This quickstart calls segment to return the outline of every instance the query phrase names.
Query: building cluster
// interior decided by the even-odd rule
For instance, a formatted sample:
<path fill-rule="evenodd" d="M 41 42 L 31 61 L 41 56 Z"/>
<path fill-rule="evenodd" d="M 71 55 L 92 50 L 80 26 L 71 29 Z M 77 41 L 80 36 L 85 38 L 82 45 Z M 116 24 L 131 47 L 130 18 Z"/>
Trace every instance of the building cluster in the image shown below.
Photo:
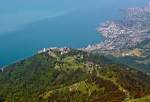
<path fill-rule="evenodd" d="M 71 49 L 66 47 L 60 48 L 54 47 L 50 47 L 52 48 L 43 48 L 42 50 L 38 51 L 39 55 L 40 53 L 44 53 L 47 52 L 50 56 L 54 56 L 54 54 L 55 56 L 54 51 L 58 52 L 62 55 L 63 54 L 68 54 L 66 53 L 70 52 Z"/>
<path fill-rule="evenodd" d="M 118 50 L 132 48 L 136 47 L 139 44 L 145 40 L 149 39 L 150 41 L 150 5 L 147 6 L 142 8 L 130 8 L 126 10 L 124 19 L 120 21 L 107 21 L 107 22 L 102 24 L 101 26 L 97 28 L 97 30 L 105 39 L 106 40 L 98 44 L 94 45 L 90 45 L 83 50 L 89 51 L 98 50 L 96 49 L 105 50 Z"/>

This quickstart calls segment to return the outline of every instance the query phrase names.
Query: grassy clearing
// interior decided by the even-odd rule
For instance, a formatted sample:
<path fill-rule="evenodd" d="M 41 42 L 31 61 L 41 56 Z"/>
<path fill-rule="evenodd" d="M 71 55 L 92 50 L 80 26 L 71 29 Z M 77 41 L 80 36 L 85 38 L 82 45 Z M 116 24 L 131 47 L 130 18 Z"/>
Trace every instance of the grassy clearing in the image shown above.
<path fill-rule="evenodd" d="M 137 99 L 135 99 L 127 102 L 150 102 L 150 96 L 148 96 L 143 98 Z"/>

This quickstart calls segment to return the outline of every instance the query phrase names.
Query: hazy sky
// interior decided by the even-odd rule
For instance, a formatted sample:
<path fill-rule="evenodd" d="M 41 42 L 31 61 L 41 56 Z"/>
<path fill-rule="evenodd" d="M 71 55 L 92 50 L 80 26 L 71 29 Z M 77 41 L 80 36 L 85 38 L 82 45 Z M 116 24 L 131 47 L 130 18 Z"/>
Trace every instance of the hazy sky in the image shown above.
<path fill-rule="evenodd" d="M 105 7 L 106 6 L 113 6 L 113 4 L 118 2 L 118 0 L 0 0 L 0 35 L 5 34 L 5 32 L 7 32 L 19 29 L 20 28 L 27 24 L 41 20 L 47 18 L 52 18 L 65 15 L 66 14 L 71 13 L 76 10 L 81 10 L 79 9 L 87 8 L 89 9 L 94 7 L 98 7 L 100 3 L 103 3 Z M 127 1 L 125 5 L 127 4 L 131 5 L 135 3 L 145 3 L 149 1 L 147 0 L 126 0 Z M 128 1 L 129 1 L 131 2 L 129 3 Z M 125 3 L 124 1 L 123 3 Z"/>

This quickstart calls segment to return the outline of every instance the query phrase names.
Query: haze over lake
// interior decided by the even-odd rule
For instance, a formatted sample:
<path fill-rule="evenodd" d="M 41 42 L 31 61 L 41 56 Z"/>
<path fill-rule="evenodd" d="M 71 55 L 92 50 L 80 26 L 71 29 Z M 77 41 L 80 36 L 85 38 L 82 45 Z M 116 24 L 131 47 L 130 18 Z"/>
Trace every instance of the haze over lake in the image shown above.
<path fill-rule="evenodd" d="M 148 0 L 73 0 L 34 0 L 1 0 L 0 3 L 0 66 L 12 63 L 18 60 L 32 55 L 42 48 L 47 47 L 56 47 L 54 46 L 61 47 L 66 46 L 76 48 L 84 47 L 90 44 L 95 44 L 101 41 L 102 37 L 96 32 L 96 28 L 99 24 L 108 20 L 115 20 L 120 19 L 120 10 L 130 7 L 139 7 L 147 5 Z"/>

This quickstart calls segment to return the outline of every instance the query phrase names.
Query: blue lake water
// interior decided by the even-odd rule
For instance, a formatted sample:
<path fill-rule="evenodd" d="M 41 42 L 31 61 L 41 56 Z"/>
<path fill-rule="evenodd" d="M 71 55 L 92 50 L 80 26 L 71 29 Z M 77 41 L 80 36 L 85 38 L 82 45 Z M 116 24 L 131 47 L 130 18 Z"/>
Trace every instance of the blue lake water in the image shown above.
<path fill-rule="evenodd" d="M 42 48 L 47 47 L 61 47 L 66 46 L 76 48 L 84 47 L 90 44 L 95 44 L 100 42 L 103 38 L 96 32 L 96 28 L 99 24 L 108 20 L 114 20 L 120 19 L 121 15 L 120 10 L 130 7 L 145 6 L 148 2 L 148 0 L 75 0 L 77 1 L 65 0 L 60 1 L 58 0 L 48 0 L 50 1 L 43 0 L 43 2 L 39 0 L 25 0 L 27 1 L 14 0 L 11 4 L 11 0 L 8 5 L 7 1 L 0 1 L 0 66 L 6 65 L 14 62 L 32 55 Z M 48 14 L 51 13 L 51 15 Z"/>

